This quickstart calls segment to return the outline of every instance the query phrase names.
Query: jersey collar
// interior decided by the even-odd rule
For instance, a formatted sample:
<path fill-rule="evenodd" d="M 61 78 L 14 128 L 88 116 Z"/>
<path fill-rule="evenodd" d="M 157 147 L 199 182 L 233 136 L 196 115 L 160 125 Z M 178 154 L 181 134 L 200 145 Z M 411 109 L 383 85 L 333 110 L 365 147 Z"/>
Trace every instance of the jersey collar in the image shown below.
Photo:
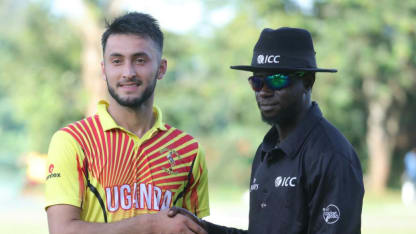
<path fill-rule="evenodd" d="M 293 132 L 288 135 L 286 139 L 277 144 L 277 139 L 279 139 L 279 133 L 274 125 L 265 136 L 262 144 L 263 158 L 265 154 L 273 150 L 279 150 L 283 152 L 287 156 L 295 156 L 305 140 L 313 128 L 319 121 L 323 118 L 321 110 L 316 102 L 312 102 L 312 104 L 307 113 L 303 118 L 299 125 L 295 128 Z"/>
<path fill-rule="evenodd" d="M 97 109 L 97 113 L 100 119 L 104 131 L 117 128 L 126 131 L 124 128 L 118 125 L 109 113 L 107 109 L 109 105 L 107 101 L 103 100 L 98 101 Z M 155 122 L 151 129 L 148 131 L 153 131 L 157 129 L 162 131 L 166 131 L 167 129 L 164 124 L 162 120 L 162 113 L 159 107 L 155 106 L 153 106 L 153 111 L 155 115 Z"/>

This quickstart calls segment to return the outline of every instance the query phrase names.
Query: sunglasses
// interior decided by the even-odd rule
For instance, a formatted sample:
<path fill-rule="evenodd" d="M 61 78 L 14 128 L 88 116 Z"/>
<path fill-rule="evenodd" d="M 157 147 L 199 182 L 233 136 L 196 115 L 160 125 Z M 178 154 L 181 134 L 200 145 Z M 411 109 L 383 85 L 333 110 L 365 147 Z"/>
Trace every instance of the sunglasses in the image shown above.
<path fill-rule="evenodd" d="M 305 74 L 305 72 L 296 72 L 294 73 L 288 74 L 278 73 L 270 75 L 254 75 L 249 77 L 248 80 L 253 90 L 257 92 L 261 90 L 262 89 L 264 85 L 271 90 L 275 91 L 276 90 L 280 90 L 285 88 L 289 86 L 293 77 L 303 77 Z"/>

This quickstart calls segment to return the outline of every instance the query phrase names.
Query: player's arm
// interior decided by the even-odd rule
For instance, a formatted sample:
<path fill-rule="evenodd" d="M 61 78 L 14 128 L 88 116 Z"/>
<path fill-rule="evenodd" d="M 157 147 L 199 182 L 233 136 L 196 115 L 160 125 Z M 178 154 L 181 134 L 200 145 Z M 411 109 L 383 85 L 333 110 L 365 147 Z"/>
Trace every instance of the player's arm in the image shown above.
<path fill-rule="evenodd" d="M 154 214 L 146 214 L 111 223 L 92 223 L 83 221 L 80 219 L 81 209 L 77 207 L 69 205 L 54 205 L 47 208 L 47 213 L 49 229 L 50 234 L 127 234 L 150 233 L 164 233 L 168 234 L 172 233 L 194 233 L 207 234 L 202 228 L 189 218 L 182 215 L 178 215 L 173 218 L 167 216 L 167 210 Z"/>
<path fill-rule="evenodd" d="M 321 154 L 316 161 L 309 162 L 308 168 L 307 190 L 309 199 L 308 204 L 309 209 L 308 234 L 323 234 L 360 233 L 361 221 L 362 203 L 364 191 L 361 168 L 358 161 L 354 156 L 351 161 L 346 156 L 339 153 L 331 153 L 335 155 Z"/>

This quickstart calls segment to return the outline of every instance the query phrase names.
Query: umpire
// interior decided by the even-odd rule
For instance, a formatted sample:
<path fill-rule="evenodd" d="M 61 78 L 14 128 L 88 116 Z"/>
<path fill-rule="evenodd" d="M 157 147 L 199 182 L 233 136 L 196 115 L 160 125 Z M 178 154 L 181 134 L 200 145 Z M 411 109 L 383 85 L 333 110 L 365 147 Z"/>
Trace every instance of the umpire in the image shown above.
<path fill-rule="evenodd" d="M 231 66 L 232 69 L 247 71 L 254 73 L 248 79 L 254 93 L 263 120 L 272 126 L 257 149 L 252 166 L 250 185 L 250 207 L 248 231 L 225 227 L 202 221 L 209 233 L 286 234 L 361 234 L 361 216 L 364 191 L 362 171 L 359 160 L 352 146 L 339 130 L 324 118 L 317 103 L 310 100 L 316 72 L 334 72 L 338 70 L 317 68 L 311 34 L 303 29 L 285 27 L 274 30 L 267 28 L 263 30 L 257 43 L 254 48 L 253 58 L 250 66 Z M 175 212 L 186 213 L 179 209 Z"/>

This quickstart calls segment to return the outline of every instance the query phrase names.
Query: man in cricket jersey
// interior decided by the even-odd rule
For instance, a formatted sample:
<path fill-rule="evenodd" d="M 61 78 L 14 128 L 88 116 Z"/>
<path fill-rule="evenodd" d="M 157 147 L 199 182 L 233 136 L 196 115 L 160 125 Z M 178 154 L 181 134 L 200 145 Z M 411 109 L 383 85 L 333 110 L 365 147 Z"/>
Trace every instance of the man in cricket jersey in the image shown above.
<path fill-rule="evenodd" d="M 103 78 L 107 85 L 109 94 L 108 102 L 103 100 L 98 103 L 97 114 L 71 124 L 59 130 L 53 135 L 48 152 L 48 174 L 46 180 L 46 209 L 50 233 L 206 233 L 203 229 L 190 219 L 182 215 L 170 219 L 167 215 L 167 209 L 172 206 L 178 206 L 186 209 L 200 218 L 209 215 L 207 170 L 203 153 L 199 144 L 192 136 L 163 122 L 161 110 L 154 103 L 154 91 L 157 81 L 162 79 L 167 69 L 167 61 L 162 58 L 163 42 L 163 35 L 156 20 L 150 15 L 132 12 L 115 19 L 102 35 L 103 59 L 101 63 Z"/>

